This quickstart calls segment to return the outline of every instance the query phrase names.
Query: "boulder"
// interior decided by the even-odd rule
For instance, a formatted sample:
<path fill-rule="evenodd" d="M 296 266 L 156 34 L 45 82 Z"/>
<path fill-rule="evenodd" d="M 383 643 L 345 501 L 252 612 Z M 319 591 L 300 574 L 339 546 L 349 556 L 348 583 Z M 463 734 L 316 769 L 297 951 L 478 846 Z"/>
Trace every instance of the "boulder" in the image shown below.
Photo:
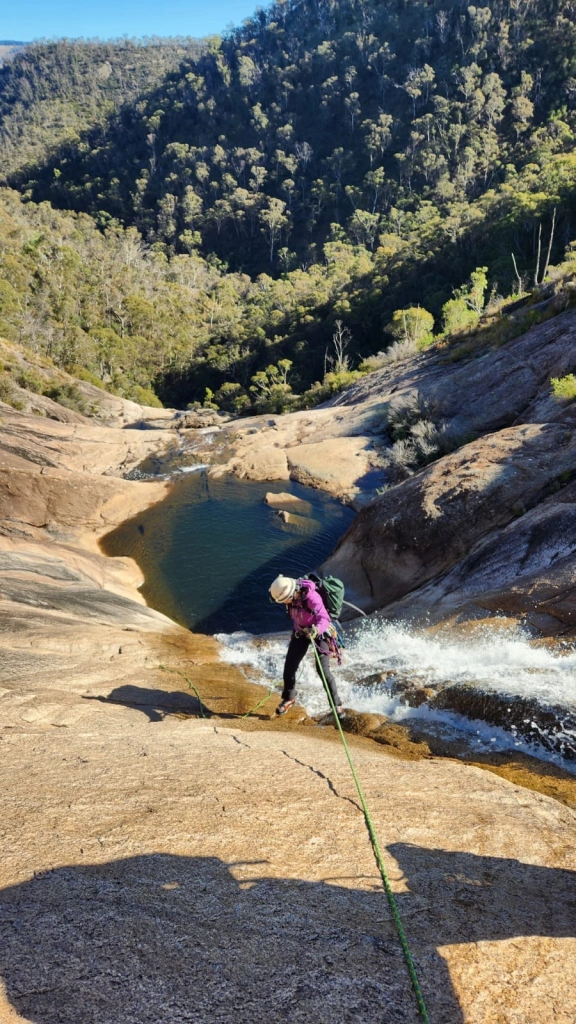
<path fill-rule="evenodd" d="M 260 448 L 253 448 L 241 458 L 234 459 L 230 464 L 212 467 L 209 471 L 209 475 L 217 476 L 228 472 L 232 472 L 241 479 L 257 481 L 274 480 L 287 480 L 291 477 L 285 452 L 275 447 L 264 446 Z"/>
<path fill-rule="evenodd" d="M 506 429 L 467 445 L 417 473 L 404 483 L 391 489 L 360 512 L 330 558 L 323 565 L 323 571 L 344 579 L 353 602 L 368 610 L 388 605 L 433 579 L 448 572 L 471 552 L 468 573 L 476 572 L 476 545 L 521 515 L 566 473 L 570 473 L 576 464 L 576 437 L 572 421 L 545 424 L 529 424 Z"/>
<path fill-rule="evenodd" d="M 521 619 L 550 636 L 576 626 L 576 484 L 572 484 L 486 538 L 476 546 L 472 553 L 462 559 L 446 574 L 389 605 L 383 613 L 388 618 L 400 618 L 432 624 L 458 617 L 459 621 L 477 618 L 482 612 Z"/>
<path fill-rule="evenodd" d="M 312 505 L 303 499 L 295 495 L 285 492 L 267 492 L 264 499 L 265 503 L 272 508 L 295 512 L 301 515 L 309 515 L 312 511 Z"/>
<path fill-rule="evenodd" d="M 303 535 L 310 535 L 318 532 L 321 528 L 321 523 L 314 518 L 301 516 L 285 510 L 278 510 L 276 521 L 280 521 L 283 528 L 288 528 L 288 532 Z"/>
<path fill-rule="evenodd" d="M 358 487 L 358 483 L 369 470 L 371 457 L 367 450 L 371 444 L 371 438 L 361 437 L 344 437 L 312 443 L 295 445 L 286 450 L 286 456 L 291 478 L 302 484 L 322 489 L 338 497 L 348 495 Z"/>

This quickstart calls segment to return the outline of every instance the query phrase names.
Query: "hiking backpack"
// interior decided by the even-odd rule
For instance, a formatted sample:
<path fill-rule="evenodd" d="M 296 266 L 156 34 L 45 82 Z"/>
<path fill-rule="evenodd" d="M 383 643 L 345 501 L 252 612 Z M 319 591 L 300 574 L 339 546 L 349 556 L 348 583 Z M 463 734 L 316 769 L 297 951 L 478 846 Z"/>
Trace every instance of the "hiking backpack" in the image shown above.
<path fill-rule="evenodd" d="M 345 588 L 344 583 L 339 579 L 330 575 L 323 578 L 314 573 L 309 573 L 306 578 L 314 582 L 326 608 L 331 618 L 338 619 L 342 611 L 344 602 Z"/>

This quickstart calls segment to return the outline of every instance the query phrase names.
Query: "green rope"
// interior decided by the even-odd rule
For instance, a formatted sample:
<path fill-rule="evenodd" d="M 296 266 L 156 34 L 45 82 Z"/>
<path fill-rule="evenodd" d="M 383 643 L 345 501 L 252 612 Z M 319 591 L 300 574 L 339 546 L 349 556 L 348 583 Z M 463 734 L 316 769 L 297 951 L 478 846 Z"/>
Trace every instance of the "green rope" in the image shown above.
<path fill-rule="evenodd" d="M 201 697 L 196 687 L 192 682 L 186 675 L 182 673 L 183 678 L 188 682 L 189 686 L 193 691 L 199 702 L 200 718 L 206 718 L 203 708 L 203 702 Z"/>
<path fill-rule="evenodd" d="M 161 670 L 174 673 L 179 675 L 186 680 L 189 686 L 194 692 L 200 704 L 200 715 L 202 718 L 206 718 L 203 709 L 203 702 L 197 689 L 190 679 L 185 674 L 179 670 L 161 665 L 158 666 Z M 243 719 L 248 717 L 254 713 L 275 694 L 276 690 L 270 690 L 266 697 L 260 700 L 257 705 L 245 714 L 241 715 L 240 718 Z"/>
<path fill-rule="evenodd" d="M 255 713 L 259 708 L 273 696 L 277 692 L 274 690 L 270 690 L 268 694 L 264 698 L 260 700 L 256 706 L 246 713 L 240 716 L 241 719 L 244 719 Z"/>
<path fill-rule="evenodd" d="M 196 687 L 188 677 L 181 671 L 162 665 L 157 666 L 162 670 L 171 673 L 177 674 L 183 677 L 193 691 L 199 702 L 200 714 L 200 718 L 206 718 L 203 708 L 203 701 Z"/>
<path fill-rule="evenodd" d="M 412 956 L 410 951 L 393 892 L 391 888 L 379 845 L 376 833 L 345 737 L 332 695 L 327 682 L 316 646 L 313 641 L 313 646 L 317 664 L 341 738 L 355 783 L 362 807 L 377 863 L 393 917 L 420 1013 L 425 1023 L 429 1024 L 429 1019 Z"/>

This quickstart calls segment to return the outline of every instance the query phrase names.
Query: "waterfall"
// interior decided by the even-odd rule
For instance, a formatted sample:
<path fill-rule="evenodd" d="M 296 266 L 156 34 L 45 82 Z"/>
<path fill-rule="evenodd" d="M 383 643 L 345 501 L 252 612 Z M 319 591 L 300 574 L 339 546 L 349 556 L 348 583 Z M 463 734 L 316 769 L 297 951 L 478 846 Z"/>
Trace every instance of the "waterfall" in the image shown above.
<path fill-rule="evenodd" d="M 413 629 L 404 624 L 381 623 L 372 617 L 348 628 L 344 665 L 338 670 L 339 688 L 344 704 L 358 711 L 384 714 L 395 722 L 416 721 L 465 737 L 467 744 L 480 751 L 516 749 L 551 760 L 576 769 L 576 651 L 570 643 L 552 648 L 534 645 L 523 630 L 505 631 L 474 624 L 474 635 L 467 638 Z M 280 681 L 288 636 L 255 639 L 249 633 L 219 634 L 217 638 L 223 644 L 222 659 L 244 666 L 247 675 L 266 684 Z M 299 701 L 311 716 L 325 710 L 327 705 L 310 657 L 305 659 L 298 682 Z M 458 709 L 465 708 L 468 699 L 473 714 L 477 714 L 478 694 L 484 694 L 492 716 L 492 722 L 434 706 L 435 695 L 459 693 Z M 433 690 L 431 699 L 416 707 L 408 704 L 404 688 Z"/>

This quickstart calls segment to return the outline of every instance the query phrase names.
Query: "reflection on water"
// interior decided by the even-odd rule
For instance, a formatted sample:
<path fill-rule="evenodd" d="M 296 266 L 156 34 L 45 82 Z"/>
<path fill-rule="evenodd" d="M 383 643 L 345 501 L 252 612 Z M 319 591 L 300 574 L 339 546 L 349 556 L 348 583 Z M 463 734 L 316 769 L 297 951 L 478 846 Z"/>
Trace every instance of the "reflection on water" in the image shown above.
<path fill-rule="evenodd" d="M 189 628 L 204 632 L 246 630 L 258 633 L 285 627 L 284 611 L 268 602 L 268 587 L 278 573 L 299 576 L 314 568 L 327 557 L 353 518 L 352 512 L 322 493 L 290 482 L 260 483 L 240 481 L 234 478 L 211 479 L 203 472 L 192 472 L 177 480 L 167 498 L 123 524 L 103 539 L 102 546 L 107 555 L 134 557 L 142 570 L 146 581 L 141 591 L 148 604 Z M 291 493 L 307 501 L 311 507 L 309 516 L 298 515 L 288 522 L 263 502 L 267 491 Z"/>

